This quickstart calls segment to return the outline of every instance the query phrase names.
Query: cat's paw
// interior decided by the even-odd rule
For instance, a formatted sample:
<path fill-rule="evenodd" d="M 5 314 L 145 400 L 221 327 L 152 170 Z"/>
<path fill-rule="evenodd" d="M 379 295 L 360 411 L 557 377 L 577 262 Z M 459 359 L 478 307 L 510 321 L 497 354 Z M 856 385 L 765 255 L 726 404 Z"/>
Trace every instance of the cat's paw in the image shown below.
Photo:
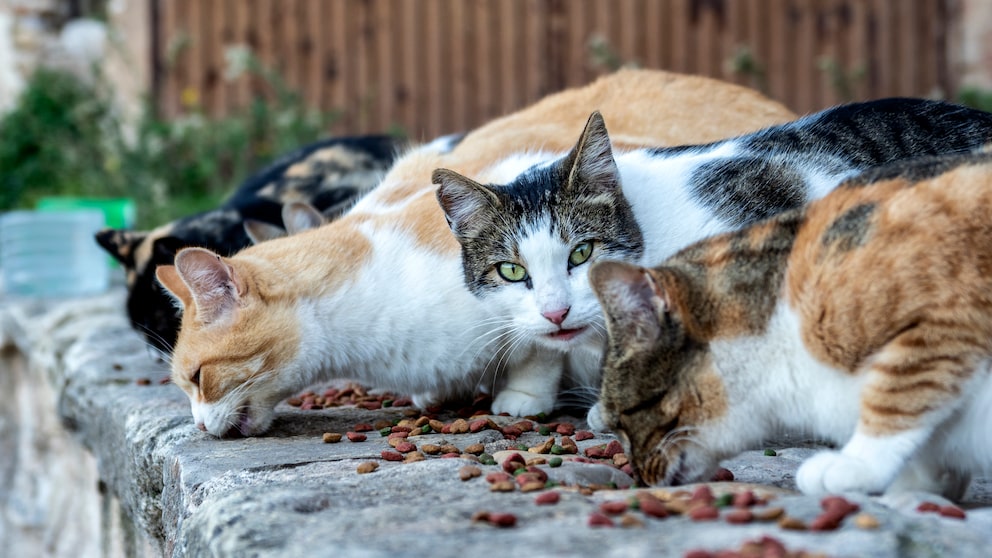
<path fill-rule="evenodd" d="M 891 480 L 865 460 L 835 451 L 822 451 L 806 460 L 800 467 L 796 476 L 797 487 L 805 494 L 818 495 L 849 492 L 870 493 L 874 494 L 883 492 Z"/>
<path fill-rule="evenodd" d="M 586 420 L 591 430 L 598 432 L 606 432 L 610 430 L 603 420 L 600 410 L 600 404 L 596 402 L 589 410 L 587 414 Z"/>
<path fill-rule="evenodd" d="M 552 412 L 554 405 L 554 396 L 540 396 L 507 388 L 499 392 L 492 402 L 491 409 L 494 414 L 507 413 L 513 416 L 530 416 Z"/>
<path fill-rule="evenodd" d="M 440 403 L 438 396 L 433 392 L 422 392 L 411 396 L 413 406 L 419 409 L 425 410 Z"/>

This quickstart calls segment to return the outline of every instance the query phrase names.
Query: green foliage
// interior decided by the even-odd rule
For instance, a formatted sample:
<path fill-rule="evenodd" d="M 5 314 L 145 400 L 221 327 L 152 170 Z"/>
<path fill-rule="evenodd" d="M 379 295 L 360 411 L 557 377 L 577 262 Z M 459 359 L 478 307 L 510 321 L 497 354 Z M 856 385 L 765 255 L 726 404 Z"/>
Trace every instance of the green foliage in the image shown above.
<path fill-rule="evenodd" d="M 988 112 L 992 112 L 992 91 L 987 90 L 972 86 L 966 86 L 958 91 L 956 100 L 959 103 L 970 107 Z"/>
<path fill-rule="evenodd" d="M 223 118 L 209 119 L 198 106 L 196 91 L 183 92 L 185 114 L 172 120 L 159 119 L 148 105 L 136 123 L 127 125 L 116 110 L 110 85 L 97 73 L 92 84 L 60 71 L 44 69 L 35 72 L 14 109 L 0 117 L 0 210 L 32 207 L 39 197 L 55 195 L 135 198 L 138 209 L 138 227 L 145 228 L 191 213 L 214 207 L 244 178 L 277 155 L 324 136 L 335 115 L 308 109 L 298 95 L 288 89 L 279 77 L 248 56 L 245 71 L 260 78 L 269 86 L 270 94 L 256 96 L 246 108 Z"/>

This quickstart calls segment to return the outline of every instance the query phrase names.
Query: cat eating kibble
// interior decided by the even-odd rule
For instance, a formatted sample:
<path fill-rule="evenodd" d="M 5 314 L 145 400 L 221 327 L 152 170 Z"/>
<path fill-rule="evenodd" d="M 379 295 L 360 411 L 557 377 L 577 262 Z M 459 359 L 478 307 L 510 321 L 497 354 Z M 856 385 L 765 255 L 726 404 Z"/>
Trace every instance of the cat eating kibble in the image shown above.
<path fill-rule="evenodd" d="M 587 114 L 598 108 L 615 121 L 614 140 L 627 147 L 710 141 L 789 120 L 792 116 L 784 107 L 748 89 L 708 79 L 642 70 L 623 70 L 583 87 L 561 92 L 470 133 L 448 153 L 417 149 L 400 157 L 378 186 L 340 217 L 328 224 L 257 244 L 229 257 L 201 248 L 182 249 L 175 257 L 175 265 L 158 266 L 157 278 L 184 309 L 172 360 L 172 380 L 189 396 L 194 424 L 213 435 L 258 435 L 271 427 L 277 402 L 319 381 L 345 377 L 388 391 L 410 394 L 420 406 L 470 394 L 493 383 L 485 378 L 528 357 L 504 343 L 508 331 L 489 308 L 464 288 L 458 247 L 437 204 L 430 172 L 441 166 L 474 175 L 514 152 L 546 150 L 551 153 L 568 150 Z"/>
<path fill-rule="evenodd" d="M 618 435 L 642 482 L 669 486 L 708 478 L 720 461 L 775 435 L 790 432 L 837 442 L 839 449 L 819 452 L 802 464 L 795 479 L 800 490 L 809 494 L 922 490 L 960 499 L 972 474 L 988 474 L 992 468 L 992 374 L 992 155 L 981 153 L 920 158 L 873 169 L 842 184 L 825 198 L 737 231 L 710 238 L 685 248 L 654 269 L 608 260 L 592 266 L 589 278 L 607 316 L 608 342 L 600 401 L 593 411 Z"/>
<path fill-rule="evenodd" d="M 473 179 L 447 169 L 436 170 L 432 178 L 439 184 L 438 200 L 462 249 L 462 266 L 467 287 L 509 327 L 514 351 L 528 356 L 507 370 L 506 386 L 495 395 L 493 410 L 523 415 L 552 411 L 562 389 L 575 386 L 580 396 L 598 388 L 604 333 L 602 311 L 589 286 L 587 270 L 595 261 L 608 258 L 654 266 L 683 246 L 708 235 L 731 230 L 824 196 L 843 180 L 870 167 L 921 155 L 967 152 L 992 141 L 992 114 L 952 104 L 918 99 L 896 98 L 838 106 L 792 122 L 712 144 L 613 151 L 602 115 L 593 113 L 574 149 L 551 158 L 526 151 L 506 158 Z M 591 414 L 589 423 L 600 428 L 597 415 Z"/>

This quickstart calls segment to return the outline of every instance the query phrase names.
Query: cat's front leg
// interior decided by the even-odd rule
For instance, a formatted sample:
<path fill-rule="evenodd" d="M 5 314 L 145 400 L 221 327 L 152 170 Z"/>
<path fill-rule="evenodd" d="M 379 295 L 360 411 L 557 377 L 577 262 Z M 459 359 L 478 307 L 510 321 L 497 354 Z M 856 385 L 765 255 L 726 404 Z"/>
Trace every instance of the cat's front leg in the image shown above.
<path fill-rule="evenodd" d="M 890 436 L 869 436 L 858 431 L 840 451 L 829 450 L 817 453 L 802 464 L 797 472 L 796 481 L 798 488 L 806 494 L 819 495 L 833 493 L 855 492 L 876 494 L 884 492 L 899 474 L 907 460 L 930 434 L 930 429 L 917 429 Z"/>
<path fill-rule="evenodd" d="M 554 407 L 564 364 L 565 357 L 562 353 L 533 348 L 526 356 L 518 360 L 511 360 L 506 369 L 507 379 L 503 388 L 496 394 L 491 407 L 494 413 L 508 413 L 514 416 L 528 416 L 551 412 Z"/>

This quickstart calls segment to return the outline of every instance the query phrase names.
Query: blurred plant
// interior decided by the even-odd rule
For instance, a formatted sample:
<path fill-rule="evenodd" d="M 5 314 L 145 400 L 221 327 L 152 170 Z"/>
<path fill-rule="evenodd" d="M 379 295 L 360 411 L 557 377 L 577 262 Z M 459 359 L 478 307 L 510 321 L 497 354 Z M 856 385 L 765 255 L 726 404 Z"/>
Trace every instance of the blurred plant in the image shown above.
<path fill-rule="evenodd" d="M 864 79 L 866 75 L 866 69 L 863 63 L 848 70 L 846 70 L 832 57 L 824 56 L 819 59 L 818 64 L 819 69 L 828 75 L 831 85 L 841 102 L 848 102 L 853 101 L 857 98 L 856 91 L 857 87 Z"/>
<path fill-rule="evenodd" d="M 636 68 L 640 66 L 634 61 L 624 61 L 623 59 L 603 36 L 595 34 L 590 36 L 587 42 L 587 48 L 589 55 L 589 62 L 592 67 L 597 68 L 605 68 L 609 71 L 614 71 L 624 68 Z"/>
<path fill-rule="evenodd" d="M 91 83 L 59 70 L 39 69 L 34 73 L 14 109 L 0 117 L 0 210 L 18 207 L 32 207 L 38 198 L 49 195 L 133 197 L 138 205 L 138 225 L 143 228 L 216 206 L 243 178 L 279 154 L 324 136 L 337 114 L 309 109 L 298 94 L 292 91 L 277 73 L 264 66 L 249 51 L 240 53 L 242 66 L 228 72 L 232 79 L 244 73 L 259 79 L 269 94 L 258 93 L 245 108 L 222 118 L 209 119 L 200 106 L 200 93 L 192 88 L 181 93 L 184 115 L 168 120 L 157 117 L 153 106 L 147 102 L 138 121 L 128 126 L 115 108 L 112 86 L 97 70 Z"/>
<path fill-rule="evenodd" d="M 768 94 L 768 85 L 766 73 L 764 67 L 757 58 L 754 53 L 748 45 L 739 45 L 732 56 L 726 61 L 725 68 L 728 73 L 740 75 L 745 77 L 749 80 L 751 87 Z"/>
<path fill-rule="evenodd" d="M 974 108 L 988 112 L 992 112 L 992 91 L 974 86 L 963 86 L 958 92 L 956 96 L 956 101 L 961 104 Z"/>

